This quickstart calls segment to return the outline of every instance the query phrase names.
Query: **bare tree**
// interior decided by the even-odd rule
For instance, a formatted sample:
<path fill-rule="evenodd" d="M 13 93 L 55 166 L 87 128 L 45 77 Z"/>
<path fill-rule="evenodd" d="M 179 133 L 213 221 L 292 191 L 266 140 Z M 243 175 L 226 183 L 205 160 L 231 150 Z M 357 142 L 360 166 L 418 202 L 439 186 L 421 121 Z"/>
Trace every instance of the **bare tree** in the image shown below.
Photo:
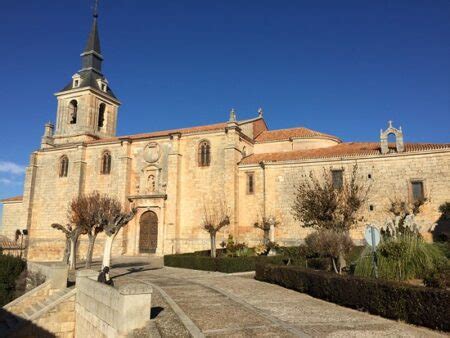
<path fill-rule="evenodd" d="M 56 223 L 52 223 L 52 228 L 62 231 L 66 237 L 65 249 L 64 253 L 63 262 L 68 263 L 71 270 L 75 270 L 76 266 L 76 248 L 79 236 L 83 233 L 84 229 L 80 227 L 72 227 L 72 225 L 68 224 L 66 226 Z"/>
<path fill-rule="evenodd" d="M 254 223 L 254 227 L 263 230 L 263 240 L 264 244 L 266 244 L 271 240 L 270 237 L 270 232 L 273 228 L 277 227 L 280 223 L 276 218 L 275 216 L 267 216 L 269 217 L 263 216 L 258 216 L 258 220 Z"/>
<path fill-rule="evenodd" d="M 336 187 L 333 182 L 330 170 L 324 168 L 322 176 L 319 180 L 311 171 L 308 180 L 301 181 L 296 187 L 295 198 L 292 208 L 292 213 L 295 219 L 302 222 L 302 227 L 308 227 L 316 229 L 330 229 L 339 232 L 348 232 L 357 221 L 357 214 L 367 198 L 370 188 L 358 181 L 358 168 L 355 164 L 349 178 L 343 181 L 341 187 Z"/>
<path fill-rule="evenodd" d="M 138 209 L 134 208 L 129 212 L 124 212 L 119 201 L 111 199 L 111 209 L 107 212 L 105 212 L 105 220 L 103 228 L 107 236 L 104 247 L 103 260 L 102 265 L 102 269 L 105 267 L 110 267 L 112 245 L 114 240 L 121 228 L 129 223 L 134 217 Z"/>
<path fill-rule="evenodd" d="M 101 219 L 102 211 L 102 202 L 109 198 L 101 196 L 98 192 L 95 191 L 87 195 L 79 195 L 72 200 L 69 206 L 69 219 L 71 223 L 76 225 L 84 230 L 83 232 L 87 234 L 89 242 L 86 257 L 85 267 L 90 269 L 92 259 L 95 241 L 97 234 L 103 230 L 102 217 Z"/>
<path fill-rule="evenodd" d="M 203 217 L 201 226 L 204 230 L 208 232 L 210 236 L 211 250 L 211 257 L 216 257 L 216 236 L 219 231 L 226 226 L 230 225 L 230 213 L 224 201 L 219 201 L 215 202 L 210 202 L 209 204 L 205 204 L 203 209 L 204 209 Z"/>

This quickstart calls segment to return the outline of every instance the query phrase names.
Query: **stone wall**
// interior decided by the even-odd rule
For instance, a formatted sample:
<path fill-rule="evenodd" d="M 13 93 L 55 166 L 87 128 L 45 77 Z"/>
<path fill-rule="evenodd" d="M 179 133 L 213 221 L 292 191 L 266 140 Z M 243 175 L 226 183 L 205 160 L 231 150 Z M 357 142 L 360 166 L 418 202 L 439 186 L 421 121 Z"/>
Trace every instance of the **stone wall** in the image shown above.
<path fill-rule="evenodd" d="M 21 201 L 10 202 L 4 203 L 3 208 L 2 217 L 2 221 L 0 229 L 0 234 L 7 237 L 13 241 L 15 237 L 15 233 L 17 229 L 23 230 L 26 226 L 23 220 L 22 213 L 23 207 Z"/>
<path fill-rule="evenodd" d="M 276 239 L 287 245 L 296 245 L 309 233 L 292 218 L 291 208 L 295 183 L 304 178 L 311 170 L 318 173 L 324 169 L 344 169 L 347 176 L 354 164 L 358 163 L 363 180 L 372 186 L 368 203 L 364 207 L 364 216 L 367 222 L 379 224 L 385 221 L 389 198 L 396 194 L 401 198 L 410 198 L 410 180 L 423 180 L 427 199 L 422 215 L 423 221 L 430 225 L 438 219 L 438 205 L 449 199 L 450 152 L 446 150 L 412 153 L 398 153 L 375 156 L 295 161 L 288 163 L 267 163 L 264 170 L 260 165 L 239 165 L 244 147 L 247 153 L 276 151 L 315 147 L 327 147 L 338 141 L 327 139 L 295 139 L 287 141 L 252 144 L 239 130 L 236 124 L 229 122 L 226 128 L 200 132 L 164 134 L 152 138 L 108 140 L 76 145 L 61 146 L 56 149 L 47 148 L 34 153 L 27 169 L 23 203 L 5 205 L 3 220 L 6 229 L 12 229 L 16 223 L 29 224 L 29 242 L 28 259 L 36 261 L 61 260 L 66 239 L 62 233 L 51 228 L 52 223 L 66 224 L 68 205 L 71 199 L 81 193 L 88 193 L 95 190 L 118 198 L 125 208 L 137 207 L 139 211 L 135 218 L 118 234 L 113 246 L 113 256 L 124 255 L 139 255 L 140 217 L 147 210 L 154 211 L 158 218 L 158 243 L 156 254 L 160 255 L 209 249 L 209 235 L 201 227 L 205 205 L 226 201 L 231 217 L 231 224 L 220 232 L 217 237 L 218 244 L 232 233 L 236 239 L 252 245 L 259 243 L 262 237 L 262 231 L 252 227 L 256 220 L 264 214 L 276 216 L 281 222 L 275 233 Z M 198 145 L 203 139 L 211 143 L 211 166 L 203 167 L 198 166 Z M 110 151 L 112 158 L 111 175 L 100 174 L 101 158 L 104 151 Z M 160 149 L 159 157 L 152 161 L 145 161 L 145 148 L 152 142 Z M 68 177 L 58 177 L 59 160 L 63 154 L 70 160 Z M 99 234 L 94 249 L 94 257 L 101 257 L 105 235 Z M 255 194 L 247 194 L 247 172 L 254 172 Z M 83 260 L 87 247 L 87 237 L 81 236 L 78 248 L 79 257 Z M 156 175 L 155 189 L 149 189 L 148 177 L 150 173 Z M 356 239 L 361 239 L 364 222 L 352 233 Z M 246 134 L 250 132 L 249 126 L 245 126 Z"/>
<path fill-rule="evenodd" d="M 361 240 L 365 224 L 370 223 L 379 226 L 383 225 L 389 215 L 387 211 L 392 199 L 411 200 L 411 190 L 410 186 L 412 180 L 423 180 L 426 202 L 417 218 L 424 226 L 425 236 L 428 228 L 439 219 L 438 206 L 450 199 L 450 152 L 437 152 L 425 154 L 398 154 L 354 159 L 318 161 L 304 161 L 300 163 L 282 164 L 266 164 L 264 170 L 258 165 L 249 165 L 240 167 L 240 239 L 254 244 L 255 239 L 262 239 L 262 231 L 252 227 L 254 222 L 265 208 L 266 215 L 275 215 L 281 223 L 275 230 L 275 240 L 288 245 L 300 242 L 311 231 L 301 227 L 299 223 L 294 220 L 291 210 L 296 182 L 307 179 L 310 171 L 320 178 L 323 170 L 344 169 L 344 177 L 348 178 L 354 165 L 358 164 L 358 174 L 360 181 L 370 187 L 367 203 L 362 207 L 361 214 L 365 219 L 357 225 L 352 233 L 353 239 Z M 245 191 L 246 174 L 249 170 L 255 172 L 255 194 L 247 195 Z"/>
<path fill-rule="evenodd" d="M 76 283 L 77 287 L 76 308 L 76 337 L 124 337 L 135 329 L 144 327 L 150 319 L 152 288 L 145 284 L 128 284 L 117 289 L 107 285 L 99 283 L 95 280 L 97 272 L 90 270 L 78 271 Z"/>

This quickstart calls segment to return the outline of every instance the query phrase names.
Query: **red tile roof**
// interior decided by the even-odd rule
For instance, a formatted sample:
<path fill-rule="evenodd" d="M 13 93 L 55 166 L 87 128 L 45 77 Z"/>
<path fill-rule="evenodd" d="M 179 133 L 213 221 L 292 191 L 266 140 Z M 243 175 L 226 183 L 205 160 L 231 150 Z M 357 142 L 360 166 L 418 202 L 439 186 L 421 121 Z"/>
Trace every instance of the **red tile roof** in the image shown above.
<path fill-rule="evenodd" d="M 0 248 L 3 249 L 20 249 L 20 245 L 17 243 L 4 236 L 0 236 Z"/>
<path fill-rule="evenodd" d="M 227 127 L 227 123 L 219 123 L 215 124 L 201 126 L 193 127 L 178 129 L 159 131 L 123 136 L 118 137 L 106 138 L 90 141 L 87 143 L 98 143 L 103 142 L 116 141 L 122 139 L 132 139 L 132 140 L 136 139 L 156 137 L 167 136 L 171 134 L 178 133 L 184 134 L 191 133 L 210 131 L 225 129 Z"/>
<path fill-rule="evenodd" d="M 0 202 L 7 202 L 22 201 L 23 197 L 24 196 L 16 196 L 12 197 L 0 200 Z"/>
<path fill-rule="evenodd" d="M 342 143 L 334 146 L 323 148 L 305 150 L 301 150 L 285 152 L 270 153 L 252 154 L 242 160 L 240 164 L 254 164 L 262 162 L 278 162 L 299 160 L 316 159 L 347 158 L 349 157 L 379 155 L 381 154 L 379 143 Z M 418 152 L 432 150 L 446 149 L 450 150 L 450 144 L 434 144 L 408 143 L 405 146 L 405 152 Z M 395 149 L 395 145 L 393 144 L 388 145 L 391 149 Z"/>
<path fill-rule="evenodd" d="M 303 127 L 298 128 L 284 129 L 268 131 L 263 131 L 260 135 L 256 137 L 255 142 L 266 142 L 277 141 L 288 140 L 292 138 L 307 138 L 316 137 L 327 138 L 331 138 L 341 143 L 341 140 L 335 136 L 326 134 Z"/>

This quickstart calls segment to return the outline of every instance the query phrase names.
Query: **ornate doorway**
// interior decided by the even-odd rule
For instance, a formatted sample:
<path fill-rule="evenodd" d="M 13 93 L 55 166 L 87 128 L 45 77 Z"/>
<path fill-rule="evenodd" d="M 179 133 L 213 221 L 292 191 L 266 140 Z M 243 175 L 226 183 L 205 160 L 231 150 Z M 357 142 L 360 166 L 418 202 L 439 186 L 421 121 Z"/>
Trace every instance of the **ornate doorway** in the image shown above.
<path fill-rule="evenodd" d="M 139 253 L 155 253 L 157 248 L 158 226 L 158 219 L 156 214 L 152 211 L 145 211 L 141 216 L 139 222 L 140 227 L 139 236 Z"/>

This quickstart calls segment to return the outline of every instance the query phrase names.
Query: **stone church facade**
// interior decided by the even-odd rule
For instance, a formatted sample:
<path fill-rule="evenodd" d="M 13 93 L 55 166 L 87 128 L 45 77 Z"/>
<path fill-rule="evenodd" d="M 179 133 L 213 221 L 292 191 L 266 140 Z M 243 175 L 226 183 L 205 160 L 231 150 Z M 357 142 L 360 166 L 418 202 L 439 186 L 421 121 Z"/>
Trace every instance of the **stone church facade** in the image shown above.
<path fill-rule="evenodd" d="M 209 245 L 209 235 L 200 228 L 205 205 L 225 201 L 231 213 L 231 225 L 218 235 L 218 243 L 231 234 L 238 240 L 254 246 L 262 241 L 263 233 L 253 225 L 262 216 L 274 216 L 280 222 L 273 234 L 275 241 L 284 245 L 297 245 L 309 233 L 294 220 L 291 211 L 295 183 L 305 178 L 311 171 L 320 174 L 324 169 L 333 171 L 333 176 L 346 180 L 354 165 L 358 165 L 358 175 L 371 186 L 369 197 L 363 208 L 365 222 L 381 225 L 386 220 L 386 209 L 394 196 L 410 201 L 419 198 L 427 198 L 421 216 L 425 231 L 439 218 L 438 206 L 450 198 L 450 144 L 413 144 L 404 142 L 402 130 L 394 128 L 390 122 L 387 130 L 380 132 L 380 143 L 344 142 L 337 137 L 301 127 L 281 130 L 269 130 L 261 109 L 253 119 L 238 120 L 233 110 L 226 121 L 218 124 L 116 137 L 117 118 L 120 102 L 113 92 L 101 70 L 102 60 L 96 15 L 86 47 L 82 54 L 82 68 L 60 92 L 56 93 L 57 103 L 56 124 L 46 123 L 40 149 L 32 153 L 26 172 L 23 195 L 2 200 L 4 207 L 1 234 L 13 239 L 17 229 L 28 229 L 28 260 L 58 260 L 62 258 L 65 241 L 62 233 L 50 228 L 52 223 L 66 223 L 68 203 L 77 195 L 97 191 L 118 198 L 125 208 L 138 207 L 138 214 L 120 233 L 114 242 L 113 255 L 158 255 L 207 249 Z M 361 222 L 352 233 L 355 240 L 360 240 L 365 223 Z M 104 238 L 101 234 L 96 243 L 94 256 L 100 256 Z M 86 238 L 80 241 L 80 254 L 85 252 Z M 396 144 L 388 143 L 388 135 L 395 135 Z"/>

